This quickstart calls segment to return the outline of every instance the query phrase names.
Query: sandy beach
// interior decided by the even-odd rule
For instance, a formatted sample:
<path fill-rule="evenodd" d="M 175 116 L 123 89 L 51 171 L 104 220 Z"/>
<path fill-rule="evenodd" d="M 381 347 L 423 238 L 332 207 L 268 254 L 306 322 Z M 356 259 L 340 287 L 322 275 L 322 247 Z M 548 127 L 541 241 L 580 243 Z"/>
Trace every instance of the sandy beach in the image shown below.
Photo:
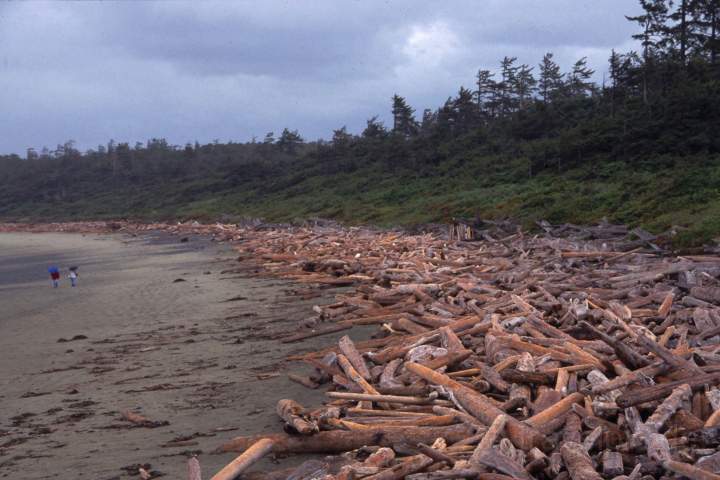
<path fill-rule="evenodd" d="M 280 429 L 273 407 L 279 398 L 292 398 L 312 405 L 320 402 L 323 394 L 290 382 L 284 374 L 303 367 L 283 362 L 288 354 L 320 348 L 341 336 L 343 332 L 294 344 L 283 344 L 274 339 L 278 334 L 294 332 L 299 321 L 311 315 L 311 305 L 330 301 L 331 297 L 299 300 L 293 284 L 273 279 L 261 279 L 230 271 L 238 267 L 233 250 L 196 236 L 183 243 L 178 237 L 151 236 L 0 233 L 0 477 L 31 479 L 56 478 L 137 479 L 137 465 L 169 478 L 184 478 L 187 455 L 197 454 L 207 478 L 232 459 L 233 454 L 211 455 L 211 451 L 231 437 Z M 120 418 L 123 411 L 134 411 L 158 423 L 152 427 L 135 425 Z M 46 267 L 56 263 L 64 272 L 60 288 L 52 289 Z M 71 289 L 66 270 L 71 264 L 80 266 L 80 286 Z M 268 459 L 259 468 L 266 468 L 278 460 Z M 298 464 L 300 459 L 288 459 L 283 464 Z"/>

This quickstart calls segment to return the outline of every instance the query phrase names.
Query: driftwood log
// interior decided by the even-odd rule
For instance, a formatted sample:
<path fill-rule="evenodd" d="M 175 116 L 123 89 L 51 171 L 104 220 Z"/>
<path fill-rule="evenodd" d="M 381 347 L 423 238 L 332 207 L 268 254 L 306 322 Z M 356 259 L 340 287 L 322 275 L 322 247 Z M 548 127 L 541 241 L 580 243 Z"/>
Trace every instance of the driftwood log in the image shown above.
<path fill-rule="evenodd" d="M 273 441 L 270 439 L 262 438 L 249 447 L 240 455 L 227 465 L 219 472 L 212 477 L 211 480 L 232 480 L 236 478 L 273 449 Z"/>
<path fill-rule="evenodd" d="M 602 476 L 594 469 L 592 461 L 583 446 L 575 442 L 568 441 L 563 444 L 560 450 L 563 460 L 566 466 L 571 479 L 576 480 L 602 480 Z"/>
<path fill-rule="evenodd" d="M 284 434 L 276 434 L 247 437 L 237 437 L 226 443 L 218 449 L 222 452 L 242 452 L 249 448 L 261 439 L 266 438 L 272 441 L 272 452 L 280 454 L 293 453 L 339 453 L 356 449 L 366 445 L 375 445 L 389 447 L 403 443 L 415 443 L 419 442 L 431 444 L 438 438 L 442 437 L 450 443 L 456 442 L 473 434 L 473 428 L 463 424 L 444 427 L 395 427 L 373 428 L 357 431 L 348 431 L 340 430 L 322 431 L 314 435 L 301 437 Z"/>
<path fill-rule="evenodd" d="M 292 430 L 304 435 L 310 435 L 319 431 L 319 428 L 316 422 L 307 419 L 305 415 L 305 410 L 301 405 L 294 401 L 289 399 L 283 399 L 278 401 L 276 408 L 276 412 L 280 418 L 282 418 Z"/>
<path fill-rule="evenodd" d="M 194 456 L 188 459 L 188 480 L 202 480 L 201 469 L 200 464 L 197 458 Z"/>

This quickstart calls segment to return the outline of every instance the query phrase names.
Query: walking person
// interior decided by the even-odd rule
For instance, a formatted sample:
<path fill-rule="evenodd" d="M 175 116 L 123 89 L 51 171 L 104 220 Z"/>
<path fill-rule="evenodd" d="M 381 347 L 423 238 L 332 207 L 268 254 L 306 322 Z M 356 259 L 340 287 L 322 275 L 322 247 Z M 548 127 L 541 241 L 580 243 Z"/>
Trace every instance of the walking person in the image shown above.
<path fill-rule="evenodd" d="M 79 267 L 70 267 L 70 271 L 69 276 L 71 283 L 71 287 L 76 287 L 77 283 L 77 280 L 79 276 L 77 272 L 78 268 Z"/>
<path fill-rule="evenodd" d="M 50 275 L 53 288 L 58 288 L 59 283 L 60 275 L 59 269 L 55 266 L 48 267 L 48 271 Z"/>

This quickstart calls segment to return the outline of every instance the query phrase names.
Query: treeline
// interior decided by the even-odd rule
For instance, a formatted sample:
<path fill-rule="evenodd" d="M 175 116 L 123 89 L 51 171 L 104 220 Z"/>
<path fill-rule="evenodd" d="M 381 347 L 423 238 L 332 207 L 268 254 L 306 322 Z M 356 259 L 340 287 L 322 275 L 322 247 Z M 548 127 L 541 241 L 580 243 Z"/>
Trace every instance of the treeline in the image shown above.
<path fill-rule="evenodd" d="M 335 130 L 328 141 L 305 142 L 298 132 L 287 128 L 277 137 L 272 133 L 252 142 L 170 145 L 161 138 L 134 145 L 112 142 L 81 154 L 71 141 L 52 150 L 28 150 L 25 160 L 16 155 L 0 157 L 0 214 L 8 215 L 21 203 L 70 201 L 111 191 L 118 195 L 133 195 L 164 183 L 184 184 L 183 194 L 166 201 L 193 201 L 236 189 L 252 189 L 258 198 L 296 187 L 309 180 L 346 174 L 370 177 L 373 170 L 402 179 L 461 173 L 465 167 L 479 164 L 506 173 L 507 180 L 618 161 L 631 168 L 666 168 L 684 162 L 713 161 L 720 150 L 720 69 L 719 58 L 720 0 L 640 0 L 643 14 L 626 18 L 637 25 L 638 51 L 609 52 L 607 71 L 601 84 L 592 81 L 596 74 L 581 57 L 565 72 L 549 52 L 535 65 L 522 64 L 514 57 L 503 57 L 496 70 L 480 69 L 468 88 L 463 86 L 440 107 L 417 113 L 400 94 L 393 96 L 391 105 L 392 125 L 385 126 L 376 116 L 368 120 L 363 132 L 351 133 L 344 126 Z M 123 207 L 129 213 L 142 206 L 140 201 L 129 199 Z M 145 196 L 145 201 L 157 201 L 157 197 Z"/>
<path fill-rule="evenodd" d="M 552 166 L 567 168 L 580 162 L 606 159 L 647 160 L 663 154 L 681 155 L 701 153 L 717 153 L 720 149 L 718 130 L 720 115 L 720 66 L 718 62 L 720 15 L 720 1 L 716 0 L 641 0 L 643 15 L 625 18 L 639 26 L 639 33 L 632 37 L 640 41 L 641 50 L 622 53 L 610 51 L 606 78 L 601 85 L 591 82 L 594 71 L 588 67 L 586 57 L 578 60 L 564 73 L 549 52 L 536 66 L 518 63 L 516 57 L 504 57 L 495 73 L 484 68 L 478 72 L 473 90 L 463 87 L 438 110 L 425 109 L 419 121 L 403 97 L 395 95 L 392 100 L 393 126 L 388 132 L 374 119 L 369 120 L 366 130 L 358 137 L 349 136 L 344 129 L 335 131 L 332 148 L 369 138 L 399 137 L 418 144 L 424 150 L 438 152 L 437 146 L 455 139 L 470 136 L 462 145 L 475 144 L 483 154 L 525 155 L 530 161 L 530 173 Z M 406 156 L 406 161 L 419 160 L 414 166 L 423 166 L 420 154 Z"/>

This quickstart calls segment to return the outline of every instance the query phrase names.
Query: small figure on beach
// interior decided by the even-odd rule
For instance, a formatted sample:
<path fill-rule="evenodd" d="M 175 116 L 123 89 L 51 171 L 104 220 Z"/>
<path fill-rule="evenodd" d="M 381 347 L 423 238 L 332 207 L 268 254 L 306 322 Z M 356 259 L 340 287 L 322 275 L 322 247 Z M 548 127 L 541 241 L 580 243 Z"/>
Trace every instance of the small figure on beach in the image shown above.
<path fill-rule="evenodd" d="M 49 266 L 48 271 L 50 275 L 53 288 L 58 288 L 60 276 L 60 273 L 58 267 L 54 266 Z"/>
<path fill-rule="evenodd" d="M 76 287 L 77 283 L 77 280 L 79 276 L 77 272 L 78 268 L 78 267 L 74 266 L 69 268 L 70 274 L 69 272 L 69 276 L 71 283 L 71 287 Z"/>

